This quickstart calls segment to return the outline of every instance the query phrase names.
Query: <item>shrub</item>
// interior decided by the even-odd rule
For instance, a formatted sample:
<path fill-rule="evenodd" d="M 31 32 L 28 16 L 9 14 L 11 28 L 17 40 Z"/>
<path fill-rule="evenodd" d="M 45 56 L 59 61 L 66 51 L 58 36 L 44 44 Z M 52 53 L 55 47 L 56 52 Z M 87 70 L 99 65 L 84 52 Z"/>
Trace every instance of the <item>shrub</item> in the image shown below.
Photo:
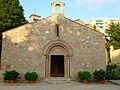
<path fill-rule="evenodd" d="M 115 71 L 106 71 L 106 79 L 109 80 L 114 80 L 116 78 L 115 73 Z"/>
<path fill-rule="evenodd" d="M 115 75 L 117 80 L 120 80 L 120 66 L 118 66 L 115 70 Z"/>
<path fill-rule="evenodd" d="M 24 76 L 26 80 L 31 81 L 36 81 L 38 78 L 38 74 L 35 72 L 27 72 L 27 74 L 26 72 Z"/>
<path fill-rule="evenodd" d="M 105 80 L 106 72 L 104 70 L 100 69 L 101 70 L 97 70 L 93 73 L 93 77 L 97 80 Z"/>
<path fill-rule="evenodd" d="M 120 67 L 114 64 L 110 64 L 112 65 L 107 65 L 106 70 L 106 79 L 109 80 L 115 80 L 120 79 Z"/>
<path fill-rule="evenodd" d="M 16 80 L 18 77 L 20 73 L 16 72 L 18 71 L 13 70 L 11 71 L 4 71 L 6 72 L 2 75 L 4 75 L 3 79 L 6 80 Z"/>
<path fill-rule="evenodd" d="M 106 71 L 111 71 L 117 68 L 118 66 L 115 64 L 110 64 L 112 65 L 107 65 L 106 67 Z"/>
<path fill-rule="evenodd" d="M 78 74 L 79 79 L 82 80 L 89 80 L 91 77 L 91 73 L 87 71 L 79 71 Z"/>

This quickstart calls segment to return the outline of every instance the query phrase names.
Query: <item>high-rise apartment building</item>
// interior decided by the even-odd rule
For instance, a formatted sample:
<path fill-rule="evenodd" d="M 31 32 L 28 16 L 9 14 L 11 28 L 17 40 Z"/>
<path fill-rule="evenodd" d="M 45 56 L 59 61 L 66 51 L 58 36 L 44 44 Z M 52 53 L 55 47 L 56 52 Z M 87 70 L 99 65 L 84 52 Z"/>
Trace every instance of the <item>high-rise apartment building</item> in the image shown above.
<path fill-rule="evenodd" d="M 117 23 L 119 22 L 120 24 L 120 18 L 113 18 L 115 19 L 107 18 L 94 18 L 90 20 L 89 23 L 92 27 L 96 26 L 96 30 L 97 30 L 106 35 L 105 30 L 109 28 L 109 24 L 112 22 Z"/>

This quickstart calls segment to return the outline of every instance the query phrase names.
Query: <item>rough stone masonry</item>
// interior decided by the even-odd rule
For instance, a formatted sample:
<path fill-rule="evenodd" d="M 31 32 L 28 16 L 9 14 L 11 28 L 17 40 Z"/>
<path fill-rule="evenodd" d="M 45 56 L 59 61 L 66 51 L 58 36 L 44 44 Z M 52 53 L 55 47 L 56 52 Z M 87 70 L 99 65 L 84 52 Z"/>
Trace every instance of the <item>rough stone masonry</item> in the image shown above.
<path fill-rule="evenodd" d="M 81 70 L 87 70 L 91 72 L 95 71 L 97 69 L 105 69 L 106 65 L 106 51 L 105 40 L 105 36 L 102 34 L 73 21 L 64 16 L 64 3 L 56 1 L 58 2 L 52 2 L 52 15 L 50 16 L 35 22 L 31 23 L 12 29 L 2 33 L 3 35 L 2 51 L 1 66 L 2 71 L 8 70 L 12 70 L 14 69 L 18 71 L 23 75 L 25 72 L 30 71 L 35 71 L 39 74 L 41 78 L 46 78 L 49 80 L 52 76 L 58 77 L 62 75 L 67 79 L 76 79 L 78 71 Z M 54 60 L 50 60 L 52 59 L 51 57 L 54 56 L 63 56 L 63 60 L 58 60 L 61 62 L 58 62 L 54 57 Z M 60 13 L 55 13 L 55 8 L 57 5 L 60 6 Z"/>

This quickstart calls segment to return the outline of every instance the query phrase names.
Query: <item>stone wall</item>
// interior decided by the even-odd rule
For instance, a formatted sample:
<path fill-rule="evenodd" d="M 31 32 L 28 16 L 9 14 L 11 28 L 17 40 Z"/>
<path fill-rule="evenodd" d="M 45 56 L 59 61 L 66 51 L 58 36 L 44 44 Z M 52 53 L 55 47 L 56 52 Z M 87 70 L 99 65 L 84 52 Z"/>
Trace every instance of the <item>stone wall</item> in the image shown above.
<path fill-rule="evenodd" d="M 118 50 L 112 50 L 110 51 L 110 55 L 111 63 L 115 64 L 119 64 L 120 66 L 120 49 L 116 49 Z"/>
<path fill-rule="evenodd" d="M 42 78 L 46 77 L 45 76 L 45 62 L 46 58 L 43 54 L 44 49 L 47 44 L 53 41 L 57 40 L 61 40 L 69 44 L 70 45 L 73 52 L 73 56 L 71 57 L 70 64 L 70 75 L 72 78 L 76 78 L 77 72 L 80 70 L 88 70 L 92 72 L 97 69 L 101 69 L 99 68 L 105 69 L 106 63 L 105 43 L 105 38 L 102 34 L 85 27 L 67 18 L 60 15 L 54 15 L 52 16 L 36 22 L 35 23 L 27 24 L 23 26 L 7 31 L 3 33 L 2 55 L 2 62 L 1 60 L 2 66 L 2 70 L 7 70 L 14 69 L 22 73 L 22 74 L 27 71 L 35 71 L 39 73 Z M 59 26 L 59 38 L 57 37 L 56 32 L 56 24 L 60 25 Z"/>
<path fill-rule="evenodd" d="M 4 71 L 0 70 L 0 84 L 3 80 L 3 72 Z"/>

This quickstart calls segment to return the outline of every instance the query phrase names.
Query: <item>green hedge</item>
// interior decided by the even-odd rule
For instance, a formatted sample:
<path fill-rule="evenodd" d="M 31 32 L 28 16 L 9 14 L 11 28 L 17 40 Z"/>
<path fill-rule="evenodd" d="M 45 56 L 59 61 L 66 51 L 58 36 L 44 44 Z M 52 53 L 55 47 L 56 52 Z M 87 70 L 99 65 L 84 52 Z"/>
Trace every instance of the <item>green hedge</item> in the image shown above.
<path fill-rule="evenodd" d="M 3 79 L 6 80 L 16 80 L 20 74 L 21 73 L 16 72 L 18 71 L 12 70 L 10 71 L 4 71 L 6 72 L 2 75 L 4 76 Z"/>
<path fill-rule="evenodd" d="M 26 72 L 24 76 L 26 80 L 31 81 L 36 81 L 38 78 L 38 74 L 35 72 L 27 72 L 27 74 Z"/>
<path fill-rule="evenodd" d="M 89 80 L 91 77 L 91 73 L 88 71 L 79 71 L 78 74 L 79 79 L 82 80 Z"/>
<path fill-rule="evenodd" d="M 101 69 L 99 70 L 95 70 L 93 74 L 94 79 L 99 80 L 105 80 L 106 74 L 107 73 L 103 70 Z"/>
<path fill-rule="evenodd" d="M 119 80 L 120 78 L 120 66 L 118 66 L 115 64 L 110 64 L 112 65 L 107 65 L 106 70 L 106 79 L 109 80 Z"/>

